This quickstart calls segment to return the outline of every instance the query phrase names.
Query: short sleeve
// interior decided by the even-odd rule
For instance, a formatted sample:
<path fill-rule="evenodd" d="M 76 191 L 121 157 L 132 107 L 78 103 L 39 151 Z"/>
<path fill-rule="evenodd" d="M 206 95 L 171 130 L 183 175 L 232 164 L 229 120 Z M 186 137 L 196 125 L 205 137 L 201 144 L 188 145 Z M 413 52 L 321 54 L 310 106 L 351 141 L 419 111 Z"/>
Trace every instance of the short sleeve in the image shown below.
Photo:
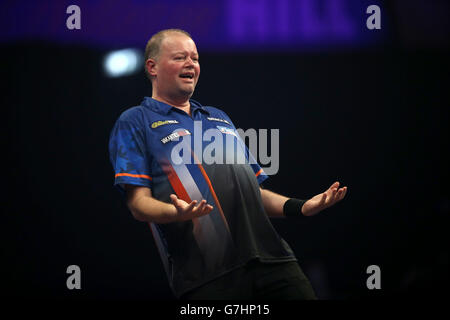
<path fill-rule="evenodd" d="M 238 134 L 237 133 L 237 138 L 242 147 L 245 151 L 245 156 L 247 161 L 250 165 L 253 171 L 254 172 L 258 182 L 258 184 L 260 184 L 268 178 L 268 176 L 260 166 L 257 162 L 256 160 L 248 149 L 244 142 Z M 236 132 L 236 128 L 234 124 L 230 118 L 226 113 L 221 110 L 222 115 L 226 120 L 230 122 Z"/>
<path fill-rule="evenodd" d="M 123 184 L 128 184 L 148 187 L 152 188 L 152 180 L 151 163 L 147 151 L 146 153 L 145 133 L 132 122 L 119 119 L 111 131 L 109 143 L 109 154 L 111 163 L 113 167 L 115 176 L 114 185 L 118 188 L 120 192 L 124 193 Z"/>

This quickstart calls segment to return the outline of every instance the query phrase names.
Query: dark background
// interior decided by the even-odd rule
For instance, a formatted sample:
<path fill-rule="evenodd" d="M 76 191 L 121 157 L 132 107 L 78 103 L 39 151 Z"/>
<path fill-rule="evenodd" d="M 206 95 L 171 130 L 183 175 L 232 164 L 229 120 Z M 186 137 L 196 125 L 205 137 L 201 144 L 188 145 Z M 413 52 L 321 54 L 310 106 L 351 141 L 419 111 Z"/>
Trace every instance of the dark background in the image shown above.
<path fill-rule="evenodd" d="M 413 18 L 406 20 L 390 8 L 391 31 L 384 44 L 362 49 L 310 52 L 206 52 L 201 54 L 201 77 L 193 98 L 205 105 L 217 106 L 227 112 L 238 128 L 280 128 L 280 171 L 265 182 L 265 187 L 285 195 L 306 198 L 324 191 L 336 180 L 349 187 L 345 200 L 314 217 L 301 220 L 272 220 L 279 233 L 291 246 L 321 299 L 359 299 L 421 297 L 443 297 L 448 284 L 448 270 L 449 158 L 448 154 L 449 60 L 448 41 L 434 35 L 432 27 L 410 27 L 423 33 L 404 33 L 405 24 L 415 22 Z M 0 63 L 3 81 L 2 105 L 5 116 L 3 126 L 6 147 L 3 157 L 4 194 L 1 239 L 2 295 L 11 298 L 86 299 L 174 299 L 148 225 L 134 220 L 113 185 L 113 173 L 107 149 L 110 130 L 121 112 L 141 102 L 143 96 L 151 96 L 151 87 L 143 73 L 120 78 L 108 78 L 103 73 L 101 61 L 108 50 L 79 45 L 65 45 L 37 40 L 2 43 Z M 69 291 L 66 287 L 68 265 L 80 265 L 82 289 Z M 377 264 L 381 269 L 381 290 L 368 290 L 366 267 Z"/>

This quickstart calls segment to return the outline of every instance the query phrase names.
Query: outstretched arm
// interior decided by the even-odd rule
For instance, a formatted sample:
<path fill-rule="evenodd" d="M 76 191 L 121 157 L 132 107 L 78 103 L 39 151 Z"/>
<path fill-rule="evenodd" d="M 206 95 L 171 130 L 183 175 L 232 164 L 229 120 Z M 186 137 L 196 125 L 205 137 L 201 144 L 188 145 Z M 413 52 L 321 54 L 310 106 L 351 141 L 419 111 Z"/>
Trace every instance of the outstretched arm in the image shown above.
<path fill-rule="evenodd" d="M 170 197 L 172 203 L 166 203 L 153 198 L 150 188 L 130 185 L 124 185 L 127 192 L 127 204 L 135 219 L 144 222 L 167 223 L 184 221 L 199 217 L 208 214 L 212 211 L 213 207 L 207 203 L 204 199 L 199 202 L 194 199 L 190 204 L 178 198 L 175 194 L 171 194 Z"/>
<path fill-rule="evenodd" d="M 266 212 L 269 217 L 284 217 L 283 208 L 284 204 L 289 198 L 284 196 L 265 189 L 260 188 L 261 192 L 262 201 Z"/>
<path fill-rule="evenodd" d="M 324 192 L 317 195 L 306 201 L 302 206 L 301 213 L 305 216 L 311 216 L 333 205 L 345 197 L 347 190 L 346 186 L 339 188 L 339 182 L 335 182 Z M 261 188 L 261 196 L 265 210 L 269 217 L 284 217 L 283 208 L 285 203 L 289 198 Z"/>

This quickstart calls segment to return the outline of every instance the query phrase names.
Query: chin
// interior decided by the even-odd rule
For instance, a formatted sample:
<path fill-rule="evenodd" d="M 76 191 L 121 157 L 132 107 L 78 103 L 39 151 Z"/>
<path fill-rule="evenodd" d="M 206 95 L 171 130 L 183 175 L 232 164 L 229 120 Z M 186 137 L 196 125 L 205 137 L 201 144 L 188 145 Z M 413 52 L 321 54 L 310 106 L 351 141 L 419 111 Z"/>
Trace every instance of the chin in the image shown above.
<path fill-rule="evenodd" d="M 191 97 L 193 94 L 195 90 L 195 87 L 193 88 L 185 90 L 187 89 L 181 89 L 180 92 L 182 95 Z"/>

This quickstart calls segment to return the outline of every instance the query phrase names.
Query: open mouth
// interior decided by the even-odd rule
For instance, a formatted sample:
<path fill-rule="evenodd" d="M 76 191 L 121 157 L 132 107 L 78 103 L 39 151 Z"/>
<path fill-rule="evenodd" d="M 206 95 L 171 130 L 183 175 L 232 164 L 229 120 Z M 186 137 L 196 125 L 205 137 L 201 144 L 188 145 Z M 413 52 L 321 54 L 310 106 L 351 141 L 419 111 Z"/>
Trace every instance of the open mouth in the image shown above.
<path fill-rule="evenodd" d="M 188 79 L 192 79 L 194 78 L 194 74 L 192 73 L 184 73 L 180 75 L 181 78 Z"/>

